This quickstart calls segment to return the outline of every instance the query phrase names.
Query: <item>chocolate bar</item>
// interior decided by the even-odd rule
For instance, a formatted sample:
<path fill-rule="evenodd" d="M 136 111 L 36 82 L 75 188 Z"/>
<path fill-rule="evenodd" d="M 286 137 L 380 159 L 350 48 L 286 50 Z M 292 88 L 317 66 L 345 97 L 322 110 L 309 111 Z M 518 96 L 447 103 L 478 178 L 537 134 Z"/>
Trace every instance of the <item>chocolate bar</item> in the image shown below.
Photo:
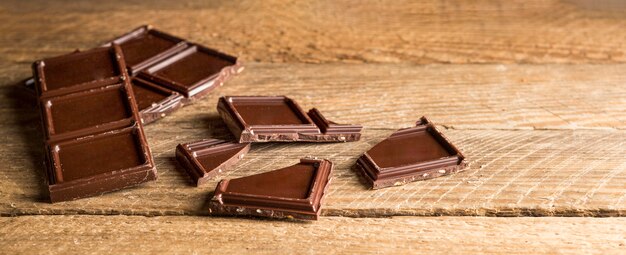
<path fill-rule="evenodd" d="M 235 57 L 189 42 L 177 37 L 155 29 L 150 26 L 142 26 L 106 43 L 102 47 L 109 47 L 113 44 L 119 44 L 124 54 L 124 58 L 132 78 L 133 89 L 144 89 L 134 93 L 138 104 L 142 121 L 147 124 L 157 120 L 207 94 L 215 88 L 221 85 L 235 74 L 240 73 L 243 69 L 241 62 Z M 34 82 L 31 78 L 22 83 L 28 91 L 32 91 Z"/>
<path fill-rule="evenodd" d="M 45 167 L 51 202 L 58 202 L 91 196 L 136 185 L 148 181 L 156 179 L 156 171 L 151 154 L 146 141 L 135 100 L 121 50 L 118 45 L 110 46 L 38 61 L 33 64 L 35 82 L 34 86 L 38 94 L 45 139 Z"/>
<path fill-rule="evenodd" d="M 330 180 L 333 166 L 332 162 L 324 159 L 301 159 L 298 164 L 277 170 L 250 176 L 229 180 L 220 181 L 209 203 L 209 214 L 216 215 L 234 216 L 239 215 L 308 220 L 317 220 L 321 212 L 321 204 Z"/>
<path fill-rule="evenodd" d="M 467 165 L 464 155 L 440 132 L 436 128 L 425 116 L 417 122 L 416 127 L 398 130 L 389 137 L 376 145 L 361 156 L 357 161 L 357 166 L 361 173 L 373 189 L 403 185 L 410 182 L 438 177 L 463 170 Z"/>
<path fill-rule="evenodd" d="M 217 110 L 224 121 L 240 143 L 261 142 L 294 142 L 298 141 L 309 142 L 341 142 L 356 141 L 360 139 L 360 132 L 363 126 L 338 124 L 328 120 L 314 107 L 306 114 L 295 101 L 287 97 L 281 96 L 272 97 L 250 96 L 227 96 L 219 99 Z"/>
<path fill-rule="evenodd" d="M 226 171 L 243 158 L 250 148 L 250 144 L 244 144 L 215 139 L 206 139 L 196 142 L 183 144 L 179 144 L 176 148 L 176 157 L 178 161 L 191 178 L 194 183 L 199 186 L 205 183 L 218 174 Z"/>

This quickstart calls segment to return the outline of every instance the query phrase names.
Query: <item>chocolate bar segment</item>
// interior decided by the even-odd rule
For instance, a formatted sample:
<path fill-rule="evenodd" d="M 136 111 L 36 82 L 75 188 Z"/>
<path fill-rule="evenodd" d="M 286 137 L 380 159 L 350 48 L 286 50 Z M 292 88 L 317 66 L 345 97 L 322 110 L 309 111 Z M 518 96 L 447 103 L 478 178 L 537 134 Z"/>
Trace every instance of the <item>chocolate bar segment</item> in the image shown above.
<path fill-rule="evenodd" d="M 154 65 L 139 73 L 138 76 L 174 90 L 182 94 L 188 98 L 197 98 L 206 94 L 216 87 L 222 85 L 224 81 L 232 75 L 240 72 L 244 69 L 237 62 L 237 58 L 197 45 L 193 45 L 188 48 Z"/>
<path fill-rule="evenodd" d="M 219 215 L 234 216 L 239 215 L 308 220 L 317 220 L 321 212 L 321 204 L 330 180 L 333 166 L 332 162 L 324 159 L 301 159 L 298 164 L 277 170 L 236 179 L 220 181 L 209 203 L 209 213 L 213 215 Z"/>
<path fill-rule="evenodd" d="M 373 189 L 403 185 L 413 181 L 433 178 L 464 170 L 467 165 L 465 158 L 461 152 L 441 133 L 437 129 L 426 117 L 422 117 L 416 127 L 398 130 L 389 137 L 376 145 L 361 156 L 357 161 L 357 167 Z"/>
<path fill-rule="evenodd" d="M 132 186 L 137 184 L 156 179 L 156 170 L 143 131 L 136 102 L 119 45 L 108 47 L 47 59 L 34 63 L 33 68 L 46 141 L 45 168 L 51 201 L 56 202 L 91 196 Z M 89 73 L 79 74 L 82 78 L 58 83 L 59 78 L 77 74 L 73 68 Z M 101 61 L 93 64 L 86 60 Z M 96 80 L 85 80 L 89 76 Z"/>
<path fill-rule="evenodd" d="M 235 164 L 241 160 L 250 148 L 250 144 L 244 144 L 215 139 L 207 139 L 191 143 L 179 144 L 176 148 L 176 157 L 178 161 L 183 167 L 190 177 L 196 186 L 200 186 L 218 174 L 228 170 Z"/>
<path fill-rule="evenodd" d="M 309 142 L 335 142 L 356 141 L 360 139 L 361 125 L 347 125 L 337 124 L 324 118 L 318 110 L 314 108 L 307 115 L 294 100 L 283 96 L 269 97 L 251 96 L 227 96 L 220 98 L 218 105 L 218 111 L 228 127 L 240 143 L 276 141 L 281 142 L 294 142 L 298 141 Z"/>
<path fill-rule="evenodd" d="M 64 201 L 84 197 L 97 195 L 135 185 L 157 178 L 155 169 L 152 163 L 151 156 L 142 129 L 137 125 L 122 129 L 118 129 L 77 139 L 72 139 L 48 143 L 50 156 L 49 183 L 50 198 L 52 202 Z"/>
<path fill-rule="evenodd" d="M 35 88 L 39 96 L 50 96 L 63 94 L 118 83 L 120 83 L 122 79 L 127 78 L 124 61 L 120 61 L 123 55 L 119 50 L 116 51 L 114 47 L 109 47 L 105 48 L 97 48 L 89 51 L 73 53 L 36 62 L 34 66 L 34 70 L 36 78 Z"/>

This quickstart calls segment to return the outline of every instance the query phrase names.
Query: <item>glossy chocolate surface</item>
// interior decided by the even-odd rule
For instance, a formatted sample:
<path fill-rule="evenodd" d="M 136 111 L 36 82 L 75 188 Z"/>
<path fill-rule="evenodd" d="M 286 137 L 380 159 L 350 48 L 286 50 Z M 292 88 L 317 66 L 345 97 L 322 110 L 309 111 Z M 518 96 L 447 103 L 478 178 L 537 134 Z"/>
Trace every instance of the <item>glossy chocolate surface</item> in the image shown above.
<path fill-rule="evenodd" d="M 383 141 L 367 151 L 368 155 L 375 161 L 377 166 L 383 168 L 407 165 L 446 157 L 451 155 L 443 146 L 442 144 L 435 139 L 431 133 L 426 130 L 414 132 L 401 136 L 393 136 Z"/>
<path fill-rule="evenodd" d="M 133 115 L 131 106 L 132 102 L 129 98 L 126 90 L 123 84 L 118 84 L 105 87 L 54 97 L 44 99 L 41 104 L 44 109 L 44 115 L 47 136 L 50 137 L 84 129 L 91 128 L 106 127 L 106 124 L 123 121 L 124 125 L 128 125 L 132 122 Z"/>
<path fill-rule="evenodd" d="M 440 176 L 463 170 L 467 165 L 464 155 L 441 133 L 437 129 L 427 118 L 422 117 L 415 128 L 402 129 L 395 132 L 388 138 L 377 144 L 357 160 L 357 167 L 373 189 L 402 185 L 412 181 L 434 178 Z"/>
<path fill-rule="evenodd" d="M 176 37 L 154 29 L 149 26 L 142 26 L 134 30 L 113 40 L 112 43 L 119 44 L 124 54 L 126 63 L 129 68 L 131 75 L 133 75 L 137 72 L 187 47 L 182 39 Z"/>
<path fill-rule="evenodd" d="M 250 144 L 243 144 L 227 141 L 215 139 L 207 139 L 195 142 L 183 144 L 179 144 L 176 149 L 176 158 L 190 177 L 193 182 L 198 186 L 203 184 L 218 174 L 229 170 L 235 164 L 244 157 L 250 148 Z"/>
<path fill-rule="evenodd" d="M 53 151 L 57 176 L 56 178 L 57 182 L 65 182 L 93 176 L 100 174 L 123 170 L 144 165 L 147 161 L 144 154 L 139 133 L 131 128 L 118 132 L 117 131 L 93 136 L 78 140 L 76 139 L 51 144 Z"/>
<path fill-rule="evenodd" d="M 132 88 L 136 98 L 137 105 L 139 109 L 141 118 L 143 124 L 148 124 L 166 116 L 167 115 L 184 106 L 184 97 L 178 93 L 174 91 L 137 77 L 131 79 Z"/>
<path fill-rule="evenodd" d="M 241 143 L 274 141 L 281 142 L 336 142 L 355 141 L 359 139 L 362 127 L 358 125 L 349 125 L 337 124 L 324 118 L 318 110 L 313 108 L 306 114 L 295 101 L 285 96 L 228 96 L 220 98 L 218 105 L 218 111 L 228 127 Z"/>
<path fill-rule="evenodd" d="M 45 79 L 45 82 L 39 81 L 38 91 L 42 94 L 48 91 L 57 90 L 74 86 L 80 86 L 84 87 L 86 83 L 94 83 L 99 82 L 94 86 L 102 85 L 102 82 L 110 84 L 118 81 L 119 76 L 121 76 L 123 67 L 119 65 L 117 58 L 121 58 L 121 54 L 115 51 L 111 48 L 99 48 L 85 52 L 72 53 L 66 55 L 45 60 L 45 65 L 38 65 L 41 69 L 39 76 L 40 79 Z M 107 82 L 106 80 L 112 80 Z"/>
<path fill-rule="evenodd" d="M 322 200 L 331 178 L 331 174 L 333 165 L 330 161 L 321 159 L 301 159 L 299 164 L 268 172 L 240 178 L 220 181 L 209 204 L 209 213 L 215 215 L 239 215 L 310 220 L 317 220 L 320 214 Z"/>

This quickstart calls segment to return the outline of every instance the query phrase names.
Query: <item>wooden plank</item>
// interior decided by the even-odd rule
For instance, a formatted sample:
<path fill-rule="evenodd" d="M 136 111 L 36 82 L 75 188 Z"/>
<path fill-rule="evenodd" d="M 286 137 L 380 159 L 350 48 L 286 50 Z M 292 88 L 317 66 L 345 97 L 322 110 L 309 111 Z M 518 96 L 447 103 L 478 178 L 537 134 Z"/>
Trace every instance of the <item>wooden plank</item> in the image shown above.
<path fill-rule="evenodd" d="M 340 122 L 364 124 L 366 129 L 361 142 L 340 144 L 262 144 L 253 146 L 251 153 L 232 171 L 217 178 L 233 178 L 271 170 L 292 164 L 299 158 L 309 155 L 328 158 L 337 164 L 334 174 L 335 179 L 325 204 L 324 215 L 361 216 L 402 215 L 555 215 L 619 216 L 626 213 L 626 133 L 624 127 L 625 106 L 623 65 L 583 66 L 474 65 L 468 66 L 356 65 L 335 64 L 318 65 L 253 64 L 240 76 L 194 106 L 189 106 L 145 129 L 158 166 L 159 181 L 147 185 L 77 202 L 50 204 L 45 202 L 41 177 L 41 152 L 38 116 L 32 106 L 13 96 L 13 87 L 2 86 L 0 134 L 5 140 L 0 153 L 0 214 L 9 215 L 37 214 L 127 214 L 154 215 L 205 214 L 205 202 L 209 197 L 216 180 L 199 189 L 188 185 L 187 178 L 174 159 L 174 148 L 179 143 L 210 137 L 228 138 L 228 132 L 216 112 L 217 97 L 221 95 L 249 94 L 285 94 L 294 97 L 305 108 L 318 107 L 331 119 Z M 409 126 L 422 114 L 429 114 L 435 122 L 454 128 L 443 131 L 468 155 L 471 166 L 468 171 L 453 176 L 376 191 L 368 191 L 351 168 L 359 155 L 387 136 L 396 128 Z M 569 114 L 531 116 L 540 109 Z M 560 130 L 538 130 L 522 129 L 530 126 L 541 128 L 554 127 Z M 504 112 L 475 110 L 506 107 Z M 531 80 L 522 83 L 520 76 Z M 489 123 L 483 126 L 479 120 Z"/>
<path fill-rule="evenodd" d="M 74 202 L 50 204 L 45 201 L 40 173 L 40 149 L 33 145 L 23 149 L 22 141 L 5 131 L 1 134 L 9 140 L 0 150 L 0 166 L 0 214 L 9 215 L 36 214 L 79 214 L 202 215 L 207 213 L 206 203 L 219 179 L 240 177 L 263 172 L 294 164 L 300 157 L 311 156 L 327 158 L 336 163 L 333 182 L 326 200 L 323 214 L 341 216 L 428 215 L 485 215 L 508 216 L 530 215 L 539 216 L 621 216 L 626 214 L 626 148 L 626 132 L 598 130 L 550 130 L 542 131 L 520 130 L 445 130 L 445 134 L 461 148 L 467 156 L 471 165 L 468 171 L 451 176 L 375 191 L 367 189 L 352 168 L 357 157 L 366 150 L 390 134 L 391 130 L 366 130 L 361 142 L 333 144 L 255 144 L 243 161 L 237 164 L 235 170 L 222 174 L 205 186 L 198 188 L 191 186 L 186 175 L 174 159 L 174 148 L 178 143 L 208 137 L 226 137 L 226 128 L 217 118 L 207 120 L 208 115 L 199 114 L 199 119 L 184 120 L 197 127 L 162 122 L 145 128 L 159 172 L 159 181 L 135 188 Z M 18 132 L 14 127 L 9 132 Z"/>
<path fill-rule="evenodd" d="M 381 62 L 428 63 L 613 63 L 626 61 L 626 4 L 617 0 L 523 1 L 378 1 L 359 2 L 343 1 L 242 1 L 238 2 L 189 0 L 176 2 L 162 0 L 147 2 L 109 1 L 97 4 L 64 2 L 5 0 L 0 3 L 0 51 L 3 60 L 12 63 L 30 63 L 35 59 L 90 47 L 139 25 L 150 23 L 184 37 L 233 53 L 240 53 L 247 61 L 280 62 Z"/>
<path fill-rule="evenodd" d="M 192 119 L 215 115 L 217 97 L 224 95 L 287 95 L 294 98 L 306 109 L 317 107 L 329 118 L 339 122 L 364 124 L 367 128 L 398 128 L 410 126 L 422 115 L 428 115 L 437 123 L 457 129 L 626 129 L 626 80 L 625 65 L 432 65 L 424 66 L 385 64 L 360 65 L 356 64 L 328 64 L 320 65 L 298 64 L 250 64 L 243 73 L 192 108 L 177 112 L 174 118 L 164 119 L 170 125 L 199 125 Z M 33 107 L 16 98 L 13 87 L 0 86 L 4 93 L 0 94 L 0 108 L 10 112 L 0 116 L 1 124 L 14 126 L 26 117 L 20 117 L 31 113 Z M 20 72 L 19 66 L 1 69 L 0 78 L 17 81 L 15 74 Z"/>
<path fill-rule="evenodd" d="M 218 253 L 238 254 L 247 253 L 276 254 L 345 254 L 397 253 L 456 254 L 518 254 L 530 251 L 534 254 L 623 254 L 626 250 L 626 220 L 619 218 L 480 218 L 458 217 L 427 217 L 361 218 L 323 217 L 317 222 L 311 223 L 225 218 L 186 217 L 96 216 L 25 216 L 21 217 L 0 218 L 0 245 L 4 253 L 36 254 L 79 253 L 114 254 L 123 253 L 144 254 L 167 253 Z"/>

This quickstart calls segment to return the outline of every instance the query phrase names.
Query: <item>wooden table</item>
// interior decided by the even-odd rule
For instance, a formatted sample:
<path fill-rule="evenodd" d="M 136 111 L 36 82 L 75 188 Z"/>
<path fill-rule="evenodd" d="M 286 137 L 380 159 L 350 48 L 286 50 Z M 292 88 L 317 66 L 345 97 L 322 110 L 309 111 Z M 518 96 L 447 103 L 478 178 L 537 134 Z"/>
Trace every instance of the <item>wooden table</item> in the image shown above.
<path fill-rule="evenodd" d="M 297 253 L 564 253 L 626 253 L 626 175 L 626 5 L 617 0 L 535 1 L 373 1 L 369 2 L 305 1 L 156 1 L 149 3 L 104 0 L 100 3 L 3 0 L 0 9 L 0 215 L 0 253 L 127 253 L 224 253 L 228 252 Z M 51 205 L 43 194 L 41 133 L 34 103 L 13 85 L 30 75 L 30 64 L 35 60 L 95 46 L 144 23 L 183 37 L 242 57 L 248 66 L 244 72 L 205 98 L 145 128 L 159 171 L 158 181 L 106 195 Z M 206 202 L 218 180 L 199 188 L 193 187 L 173 157 L 176 144 L 209 137 L 226 138 L 229 133 L 215 111 L 218 97 L 225 95 L 289 95 L 306 108 L 316 107 L 336 122 L 364 124 L 364 135 L 360 142 L 335 144 L 254 144 L 250 154 L 232 170 L 218 179 L 245 176 L 287 166 L 308 155 L 327 158 L 337 164 L 320 221 L 307 223 L 239 218 L 206 217 Z M 400 127 L 410 127 L 421 115 L 428 115 L 467 156 L 471 166 L 463 173 L 393 188 L 369 191 L 351 167 L 359 155 Z"/>

